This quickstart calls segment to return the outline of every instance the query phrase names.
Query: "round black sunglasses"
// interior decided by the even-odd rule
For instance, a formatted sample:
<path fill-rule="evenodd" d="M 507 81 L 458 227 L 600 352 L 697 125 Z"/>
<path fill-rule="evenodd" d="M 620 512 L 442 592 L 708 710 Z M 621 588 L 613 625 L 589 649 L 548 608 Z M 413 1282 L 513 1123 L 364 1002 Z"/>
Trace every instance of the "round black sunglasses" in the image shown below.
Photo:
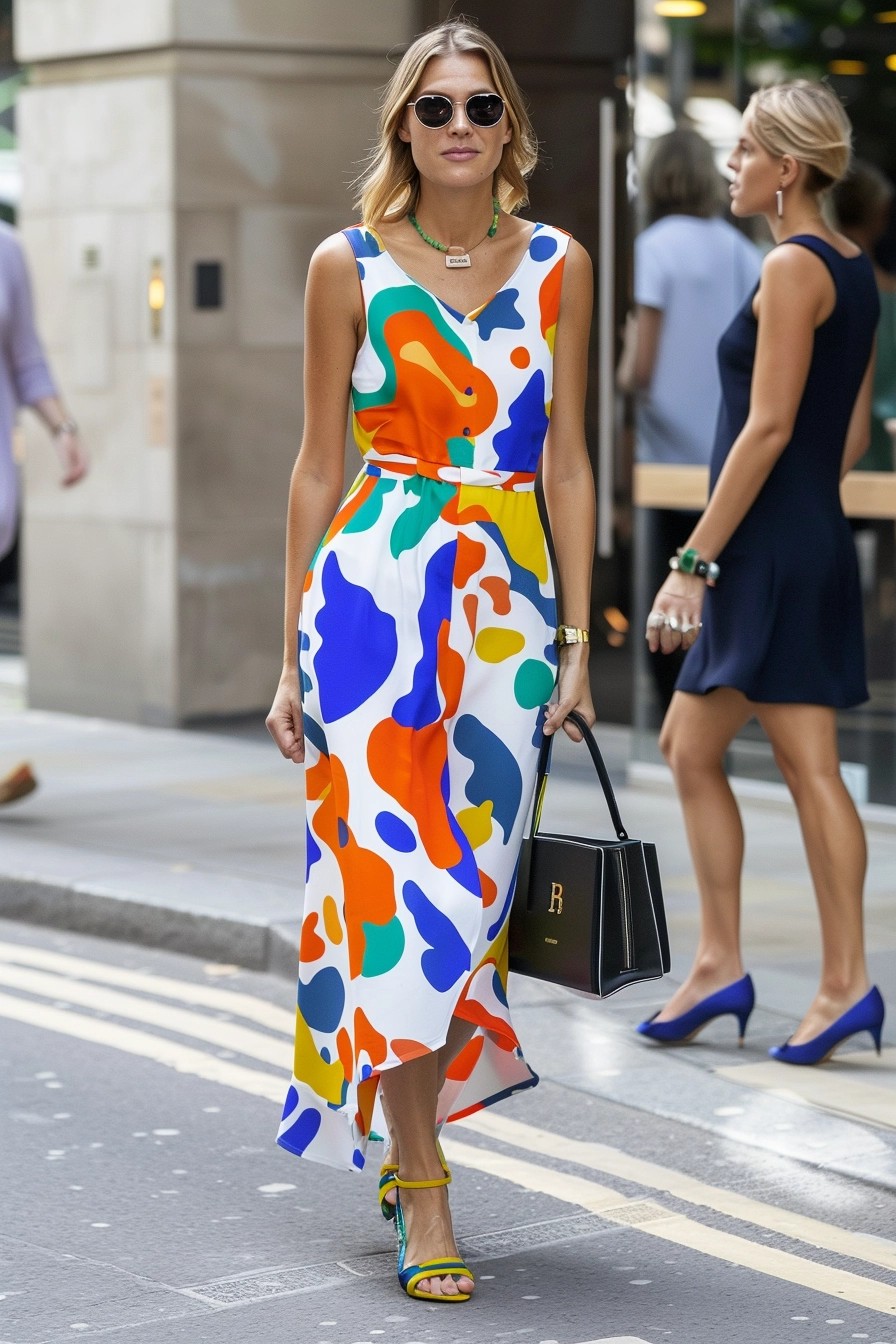
<path fill-rule="evenodd" d="M 453 120 L 455 106 L 464 106 L 466 118 L 472 125 L 482 128 L 495 127 L 504 116 L 505 106 L 503 99 L 496 93 L 479 93 L 471 96 L 464 102 L 454 102 L 446 96 L 438 94 L 424 95 L 406 105 L 412 107 L 419 122 L 429 129 L 445 128 Z"/>

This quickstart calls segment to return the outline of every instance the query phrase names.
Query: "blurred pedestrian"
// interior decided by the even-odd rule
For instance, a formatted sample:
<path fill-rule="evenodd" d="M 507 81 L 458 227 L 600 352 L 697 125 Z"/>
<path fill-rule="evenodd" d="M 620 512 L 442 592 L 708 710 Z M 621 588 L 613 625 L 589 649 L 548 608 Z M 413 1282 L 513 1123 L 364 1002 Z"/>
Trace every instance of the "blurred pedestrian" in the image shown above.
<path fill-rule="evenodd" d="M 889 228 L 894 196 L 894 184 L 871 163 L 855 159 L 848 175 L 833 187 L 832 202 L 837 225 L 843 233 L 865 251 L 873 263 L 881 311 L 877 334 L 877 350 L 871 413 L 871 444 L 856 466 L 864 470 L 892 471 L 894 467 L 893 441 L 885 426 L 887 420 L 896 416 L 896 276 L 879 265 L 875 259 L 875 248 Z"/>
<path fill-rule="evenodd" d="M 680 128 L 658 138 L 651 147 L 641 180 L 648 226 L 635 239 L 634 274 L 635 308 L 628 321 L 616 382 L 623 391 L 636 394 L 635 455 L 638 462 L 707 466 L 710 460 L 721 393 L 716 352 L 719 338 L 759 278 L 761 259 L 758 249 L 737 229 L 721 217 L 724 206 L 724 184 L 707 141 L 693 129 Z M 643 571 L 650 581 L 658 563 L 694 528 L 700 514 L 674 509 L 651 510 L 649 538 Z M 663 713 L 669 705 L 681 662 L 680 653 L 651 663 Z"/>
<path fill-rule="evenodd" d="M 68 487 L 81 480 L 88 470 L 88 459 L 75 423 L 61 402 L 35 327 L 29 277 L 21 245 L 14 229 L 0 222 L 0 560 L 12 550 L 16 538 L 19 515 L 19 491 L 18 468 L 13 456 L 13 434 L 18 407 L 29 406 L 36 412 L 52 436 L 61 462 L 61 486 Z M 29 764 L 20 764 L 0 779 L 0 806 L 14 802 L 33 792 L 38 783 Z"/>
<path fill-rule="evenodd" d="M 305 430 L 290 489 L 284 669 L 267 723 L 284 756 L 306 766 L 308 831 L 295 1064 L 278 1140 L 289 1151 L 351 1170 L 363 1167 L 379 1092 L 390 1141 L 378 1188 L 382 1213 L 397 1223 L 400 1285 L 409 1296 L 435 1301 L 467 1301 L 474 1283 L 455 1243 L 446 1190 L 450 1176 L 436 1141 L 440 1126 L 536 1082 L 522 1055 L 506 1004 L 507 918 L 544 715 L 559 659 L 559 698 L 546 715 L 545 732 L 557 731 L 572 708 L 594 722 L 587 672 L 589 592 L 593 547 L 593 487 L 583 428 L 592 281 L 588 254 L 562 230 L 516 218 L 538 152 L 520 91 L 499 49 L 475 26 L 455 19 L 429 30 L 408 48 L 384 93 L 378 145 L 360 185 L 361 225 L 327 238 L 312 258 L 306 291 Z M 533 486 L 544 446 L 543 483 L 555 541 L 566 623 L 558 628 L 550 567 Z M 364 467 L 341 507 L 344 428 L 349 397 Z"/>
<path fill-rule="evenodd" d="M 763 263 L 760 285 L 736 316 L 719 343 L 723 401 L 711 466 L 711 496 L 701 520 L 669 563 L 672 571 L 656 596 L 646 632 L 652 652 L 690 646 L 660 738 L 680 795 L 701 898 L 701 934 L 695 960 L 687 978 L 662 1011 L 638 1028 L 646 1036 L 670 1043 L 687 1039 L 716 1016 L 734 1014 L 743 1036 L 755 995 L 741 960 L 739 924 L 743 833 L 739 810 L 724 771 L 724 755 L 735 734 L 755 715 L 769 739 L 798 811 L 821 921 L 822 961 L 819 990 L 790 1039 L 770 1053 L 789 1064 L 815 1064 L 851 1035 L 868 1030 L 879 1050 L 884 1007 L 879 991 L 869 986 L 864 950 L 862 902 L 866 855 L 864 829 L 840 775 L 835 711 L 867 699 L 859 576 L 852 535 L 840 503 L 839 480 L 867 448 L 878 300 L 872 264 L 856 245 L 826 225 L 820 197 L 849 167 L 851 129 L 842 105 L 829 87 L 800 80 L 755 93 L 744 114 L 741 137 L 730 160 L 732 209 L 739 216 L 765 214 L 777 244 Z"/>

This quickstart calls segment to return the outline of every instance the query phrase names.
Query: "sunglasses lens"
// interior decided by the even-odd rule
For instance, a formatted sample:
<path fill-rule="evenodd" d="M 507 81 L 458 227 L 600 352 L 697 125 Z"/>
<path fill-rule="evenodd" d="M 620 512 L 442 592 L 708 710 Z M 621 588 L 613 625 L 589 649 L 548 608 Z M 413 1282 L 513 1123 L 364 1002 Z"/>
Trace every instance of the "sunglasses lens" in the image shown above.
<path fill-rule="evenodd" d="M 466 103 L 466 114 L 471 123 L 480 127 L 491 127 L 497 124 L 503 117 L 505 108 L 504 103 L 499 95 L 492 93 L 485 93 L 472 96 Z"/>
<path fill-rule="evenodd" d="M 449 123 L 453 114 L 453 105 L 447 97 L 439 95 L 429 95 L 418 98 L 415 102 L 414 110 L 419 121 L 425 126 L 431 128 L 443 127 Z"/>

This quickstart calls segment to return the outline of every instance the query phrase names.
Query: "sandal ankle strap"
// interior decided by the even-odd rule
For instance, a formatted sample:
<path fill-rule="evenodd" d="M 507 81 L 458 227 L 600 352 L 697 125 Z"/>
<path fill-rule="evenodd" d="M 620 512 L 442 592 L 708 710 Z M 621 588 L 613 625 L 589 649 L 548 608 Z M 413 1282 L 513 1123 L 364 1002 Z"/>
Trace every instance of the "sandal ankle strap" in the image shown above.
<path fill-rule="evenodd" d="M 396 1175 L 395 1180 L 395 1185 L 402 1189 L 413 1189 L 434 1188 L 446 1186 L 452 1181 L 451 1171 L 444 1167 L 444 1175 L 438 1178 L 414 1181 L 410 1180 L 405 1180 Z"/>

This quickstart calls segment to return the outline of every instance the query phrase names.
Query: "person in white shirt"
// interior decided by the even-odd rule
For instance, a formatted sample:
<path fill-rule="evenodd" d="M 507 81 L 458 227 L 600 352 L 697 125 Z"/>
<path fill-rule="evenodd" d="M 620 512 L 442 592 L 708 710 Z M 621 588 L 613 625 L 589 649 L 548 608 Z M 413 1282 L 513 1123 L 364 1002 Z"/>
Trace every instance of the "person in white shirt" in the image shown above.
<path fill-rule="evenodd" d="M 654 141 L 641 178 L 648 223 L 634 243 L 634 310 L 629 319 L 616 381 L 620 389 L 636 396 L 635 457 L 637 462 L 702 465 L 709 463 L 720 399 L 716 349 L 719 338 L 759 280 L 761 254 L 745 235 L 721 217 L 725 201 L 724 182 L 715 165 L 711 147 L 696 131 L 682 127 Z M 646 600 L 650 598 L 668 557 L 700 516 L 672 509 L 654 511 L 643 571 Z M 669 703 L 680 663 L 680 656 L 651 659 L 662 714 Z"/>

